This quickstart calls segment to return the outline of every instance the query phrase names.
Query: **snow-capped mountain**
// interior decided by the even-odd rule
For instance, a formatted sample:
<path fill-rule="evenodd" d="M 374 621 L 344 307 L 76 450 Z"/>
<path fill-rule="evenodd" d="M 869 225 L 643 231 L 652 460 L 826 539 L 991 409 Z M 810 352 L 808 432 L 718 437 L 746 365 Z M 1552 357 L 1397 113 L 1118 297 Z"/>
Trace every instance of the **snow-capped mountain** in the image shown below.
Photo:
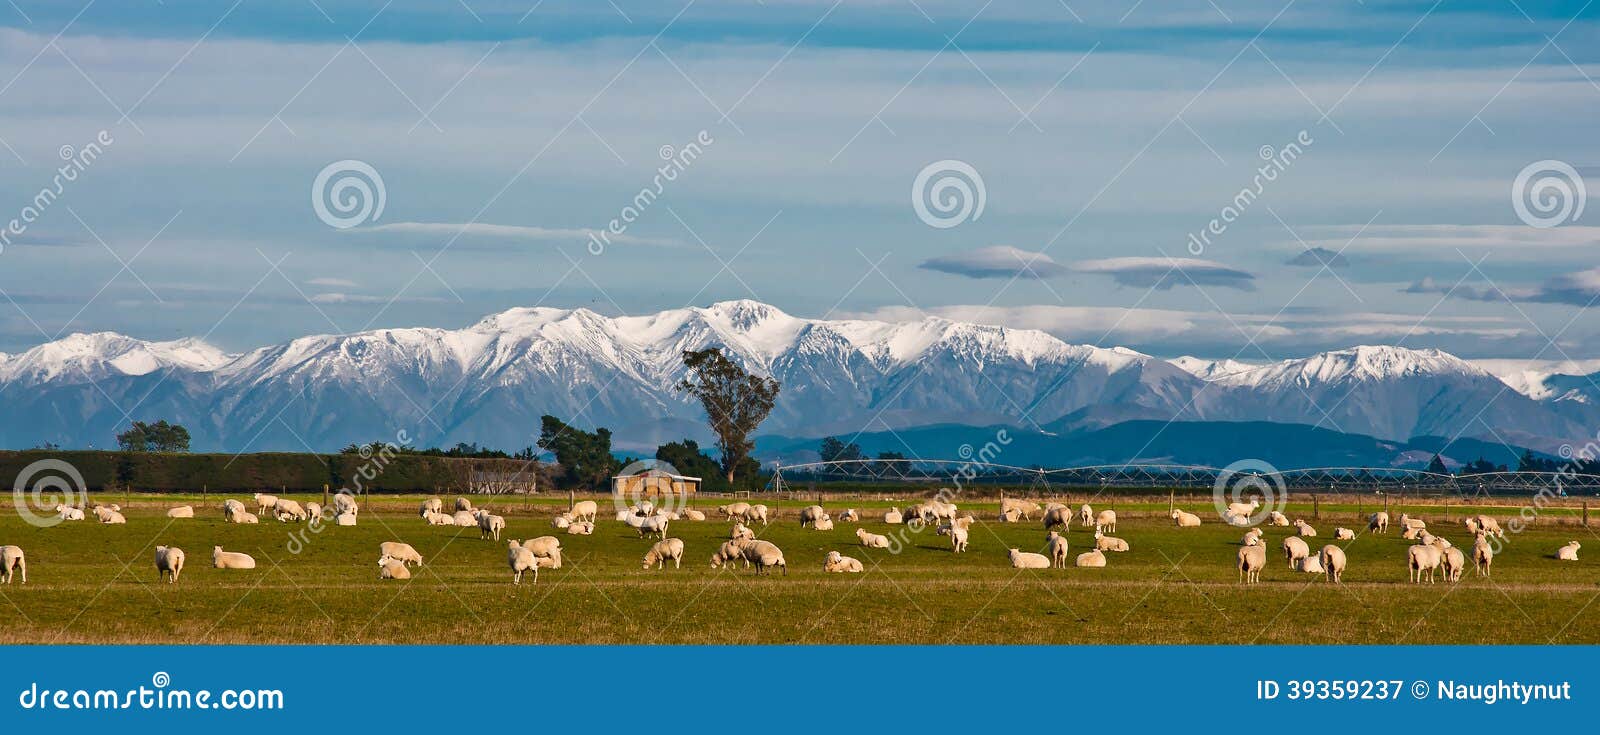
<path fill-rule="evenodd" d="M 470 441 L 513 450 L 534 443 L 541 414 L 614 430 L 619 446 L 637 450 L 687 435 L 704 437 L 700 409 L 672 388 L 683 375 L 681 351 L 719 344 L 744 365 L 782 381 L 781 399 L 762 432 L 799 437 L 949 424 L 1083 430 L 1129 421 L 1268 421 L 1303 424 L 1397 440 L 1422 435 L 1503 435 L 1549 443 L 1584 435 L 1579 415 L 1514 391 L 1490 373 L 1444 353 L 1387 347 L 1360 347 L 1262 366 L 1186 358 L 1171 362 L 1130 350 L 1068 344 L 1045 333 L 932 318 L 900 323 L 799 318 L 757 301 L 733 301 L 639 316 L 607 317 L 585 309 L 515 308 L 460 329 L 413 328 L 306 337 L 232 356 L 199 341 L 146 342 L 114 334 L 76 335 L 0 359 L 0 399 L 17 419 L 0 427 L 0 444 L 21 448 L 48 441 L 68 446 L 107 446 L 127 419 L 180 421 L 190 428 L 197 450 L 332 450 L 351 442 L 391 439 L 401 429 L 421 446 Z"/>

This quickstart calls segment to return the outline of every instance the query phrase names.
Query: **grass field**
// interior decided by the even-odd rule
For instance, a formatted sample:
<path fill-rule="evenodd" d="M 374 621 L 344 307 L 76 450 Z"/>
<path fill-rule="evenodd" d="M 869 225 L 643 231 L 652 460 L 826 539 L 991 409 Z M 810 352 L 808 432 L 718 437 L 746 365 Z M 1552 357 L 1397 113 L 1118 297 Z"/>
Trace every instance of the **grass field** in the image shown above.
<path fill-rule="evenodd" d="M 1259 586 L 1239 586 L 1234 563 L 1241 531 L 1218 522 L 1208 500 L 1179 503 L 1207 519 L 1199 529 L 1177 529 L 1164 517 L 1166 498 L 1102 498 L 1095 503 L 1124 515 L 1115 534 L 1133 546 L 1102 569 L 1012 570 L 1006 549 L 1042 550 L 1044 535 L 1038 523 L 996 523 L 993 501 L 962 503 L 978 516 L 968 553 L 955 555 L 931 528 L 917 535 L 868 515 L 863 527 L 878 533 L 901 532 L 908 541 L 898 554 L 858 547 L 851 522 L 828 533 L 799 528 L 794 516 L 800 502 L 785 502 L 761 536 L 785 550 L 788 576 L 710 569 L 709 557 L 729 531 L 724 521 L 673 523 L 669 535 L 685 539 L 689 556 L 682 569 L 643 571 L 639 562 L 650 543 L 613 519 L 606 499 L 593 537 L 561 535 L 566 564 L 518 587 L 511 584 L 504 542 L 480 540 L 478 530 L 427 526 L 415 514 L 419 498 L 385 498 L 364 505 L 358 526 L 308 531 L 306 524 L 223 524 L 215 494 L 196 507 L 199 519 L 168 520 L 164 510 L 199 498 L 135 495 L 125 506 L 126 527 L 78 521 L 37 529 L 10 512 L 0 518 L 0 543 L 22 546 L 29 562 L 27 585 L 0 586 L 0 608 L 7 620 L 0 643 L 789 643 L 1600 643 L 1600 538 L 1578 563 L 1553 560 L 1558 545 L 1594 538 L 1570 510 L 1551 511 L 1529 530 L 1511 536 L 1487 579 L 1468 571 L 1460 584 L 1408 585 L 1404 542 L 1397 531 L 1344 542 L 1350 562 L 1343 585 L 1289 570 L 1277 548 L 1290 529 L 1269 529 L 1269 566 Z M 548 521 L 566 500 L 483 501 L 508 519 L 508 536 L 522 539 L 555 533 Z M 390 539 L 409 542 L 427 559 L 410 581 L 378 580 L 377 546 Z M 1460 546 L 1471 542 L 1458 520 L 1469 509 L 1406 507 Z M 157 584 L 152 556 L 157 544 L 183 547 L 189 563 L 177 585 Z M 1312 549 L 1330 542 L 1335 525 L 1361 529 L 1351 504 L 1323 502 Z M 256 556 L 255 571 L 211 569 L 211 548 L 217 545 Z M 824 575 L 820 560 L 832 549 L 864 561 L 865 575 Z M 1068 535 L 1073 555 L 1091 547 L 1091 533 L 1075 525 Z M 1310 518 L 1310 505 L 1297 503 L 1285 512 Z M 1514 510 L 1498 506 L 1489 512 L 1504 520 Z M 851 502 L 864 510 L 884 503 Z"/>

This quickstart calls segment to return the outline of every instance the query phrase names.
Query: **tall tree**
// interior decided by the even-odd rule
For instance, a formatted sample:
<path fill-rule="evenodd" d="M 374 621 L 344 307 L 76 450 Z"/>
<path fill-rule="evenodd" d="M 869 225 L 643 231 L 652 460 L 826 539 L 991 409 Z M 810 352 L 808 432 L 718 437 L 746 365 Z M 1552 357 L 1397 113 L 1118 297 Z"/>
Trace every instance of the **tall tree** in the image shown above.
<path fill-rule="evenodd" d="M 133 422 L 129 429 L 116 435 L 119 447 L 124 451 L 133 452 L 188 452 L 190 447 L 190 435 L 186 428 L 178 424 L 171 424 L 164 419 L 152 424 L 139 421 Z"/>
<path fill-rule="evenodd" d="M 752 434 L 771 412 L 781 387 L 776 379 L 751 374 L 725 356 L 719 348 L 713 347 L 702 350 L 687 350 L 682 353 L 683 362 L 690 373 L 676 385 L 678 389 L 698 399 L 707 415 L 709 425 L 716 436 L 722 471 L 729 484 L 734 483 L 736 474 L 753 450 Z"/>
<path fill-rule="evenodd" d="M 600 486 L 619 469 L 619 464 L 611 452 L 611 432 L 605 428 L 599 428 L 594 432 L 587 432 L 570 425 L 551 415 L 544 415 L 541 419 L 541 433 L 537 444 L 541 449 L 552 452 L 562 469 L 561 479 L 570 485 L 581 485 L 593 488 Z"/>

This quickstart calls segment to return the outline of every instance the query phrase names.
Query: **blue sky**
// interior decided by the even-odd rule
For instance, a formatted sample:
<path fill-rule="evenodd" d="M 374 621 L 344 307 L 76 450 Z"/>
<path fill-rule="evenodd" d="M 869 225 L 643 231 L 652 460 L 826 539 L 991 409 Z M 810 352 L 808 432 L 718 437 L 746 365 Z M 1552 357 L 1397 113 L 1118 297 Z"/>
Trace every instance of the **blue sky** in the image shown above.
<path fill-rule="evenodd" d="M 0 350 L 17 351 L 69 332 L 114 330 L 153 340 L 197 335 L 235 351 L 307 334 L 419 325 L 458 327 L 505 308 L 538 304 L 633 313 L 752 297 L 804 316 L 910 318 L 930 314 L 1046 330 L 1070 341 L 1261 361 L 1368 342 L 1439 348 L 1477 358 L 1600 359 L 1592 301 L 1600 292 L 1600 232 L 1592 209 L 1549 228 L 1528 227 L 1512 205 L 1513 181 L 1534 161 L 1565 162 L 1592 188 L 1599 179 L 1600 11 L 1584 3 L 1190 2 L 688 2 L 180 2 L 14 2 L 0 7 L 0 223 L 18 215 L 54 177 L 64 145 L 80 151 L 104 129 L 113 141 L 0 255 Z M 317 218 L 309 193 L 320 170 L 337 160 L 363 161 L 382 175 L 385 206 L 376 220 L 337 230 Z M 934 161 L 961 161 L 982 177 L 983 214 L 949 228 L 928 227 L 911 204 L 913 181 Z M 664 145 L 681 150 L 703 133 L 710 142 L 601 255 L 587 250 L 585 232 L 605 227 L 655 178 Z M 1299 153 L 1196 255 L 1187 239 L 1230 205 L 1266 161 L 1300 139 Z M 1329 270 L 1301 257 L 1309 247 L 1340 254 Z"/>

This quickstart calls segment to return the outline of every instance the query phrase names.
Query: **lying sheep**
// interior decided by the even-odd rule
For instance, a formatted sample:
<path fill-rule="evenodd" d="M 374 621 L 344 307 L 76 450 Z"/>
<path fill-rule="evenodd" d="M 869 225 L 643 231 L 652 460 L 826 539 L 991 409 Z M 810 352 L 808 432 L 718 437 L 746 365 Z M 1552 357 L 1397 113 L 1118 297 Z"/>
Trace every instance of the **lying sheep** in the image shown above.
<path fill-rule="evenodd" d="M 1387 512 L 1380 511 L 1370 515 L 1368 519 L 1369 523 L 1368 530 L 1378 533 L 1387 533 L 1389 524 L 1389 516 Z"/>
<path fill-rule="evenodd" d="M 335 515 L 335 525 L 342 526 L 357 526 L 357 515 L 352 512 L 346 512 Z M 253 520 L 246 522 L 254 522 Z"/>
<path fill-rule="evenodd" d="M 1100 512 L 1095 516 L 1094 523 L 1094 527 L 1096 531 L 1105 532 L 1116 532 L 1117 516 L 1114 510 L 1107 509 Z"/>
<path fill-rule="evenodd" d="M 221 546 L 215 546 L 213 553 L 213 567 L 220 569 L 254 569 L 256 565 L 255 560 L 247 554 L 238 552 L 225 552 Z"/>
<path fill-rule="evenodd" d="M 1334 540 L 1353 541 L 1355 538 L 1355 532 L 1351 529 L 1340 527 L 1336 527 L 1334 533 Z"/>
<path fill-rule="evenodd" d="M 169 509 L 166 514 L 167 518 L 180 519 L 188 519 L 194 517 L 194 510 L 192 506 L 179 506 Z"/>
<path fill-rule="evenodd" d="M 1260 574 L 1266 565 L 1266 555 L 1264 545 L 1243 546 L 1237 552 L 1237 566 L 1240 576 L 1240 581 L 1247 584 L 1254 584 L 1259 583 Z"/>
<path fill-rule="evenodd" d="M 234 522 L 241 524 L 259 524 L 259 518 L 253 513 L 241 510 L 236 513 Z"/>
<path fill-rule="evenodd" d="M 1327 581 L 1335 583 L 1341 582 L 1342 574 L 1346 567 L 1347 561 L 1344 550 L 1336 545 L 1330 544 L 1323 547 L 1320 556 L 1321 565 L 1325 571 Z"/>
<path fill-rule="evenodd" d="M 380 569 L 380 579 L 410 580 L 411 572 L 402 561 L 388 556 L 381 556 L 377 563 Z"/>
<path fill-rule="evenodd" d="M 380 557 L 385 557 L 397 560 L 403 564 L 414 564 L 420 566 L 423 562 L 422 556 L 409 544 L 401 542 L 390 541 L 380 543 Z"/>
<path fill-rule="evenodd" d="M 273 512 L 278 521 L 283 522 L 293 521 L 304 522 L 308 517 L 306 510 L 296 501 L 280 498 L 274 506 Z"/>
<path fill-rule="evenodd" d="M 13 545 L 0 546 L 0 583 L 10 584 L 14 574 L 20 573 L 22 584 L 26 584 L 26 562 L 24 552 L 20 547 Z"/>
<path fill-rule="evenodd" d="M 98 506 L 94 508 L 94 512 L 101 524 L 126 524 L 126 520 L 121 513 L 109 506 Z"/>
<path fill-rule="evenodd" d="M 813 530 L 822 531 L 829 531 L 834 530 L 835 526 L 833 519 L 828 517 L 823 517 L 813 523 Z"/>
<path fill-rule="evenodd" d="M 441 526 L 456 526 L 456 521 L 453 516 L 442 513 L 428 511 L 423 513 L 422 517 L 428 525 Z"/>
<path fill-rule="evenodd" d="M 1296 529 L 1297 535 L 1304 537 L 1314 537 L 1318 534 L 1311 525 L 1300 519 L 1295 519 L 1294 524 Z"/>
<path fill-rule="evenodd" d="M 1405 540 L 1418 540 L 1425 531 L 1420 528 L 1411 527 L 1403 529 L 1402 534 L 1402 538 Z"/>
<path fill-rule="evenodd" d="M 589 500 L 575 502 L 569 512 L 575 520 L 582 520 L 592 522 L 596 521 L 598 513 L 599 507 L 597 502 Z"/>
<path fill-rule="evenodd" d="M 1013 568 L 1022 569 L 1044 569 L 1051 568 L 1051 560 L 1040 553 L 1024 552 L 1012 547 L 1009 552 L 1010 558 Z"/>
<path fill-rule="evenodd" d="M 890 548 L 890 542 L 888 536 L 871 533 L 862 528 L 858 528 L 856 534 L 862 546 L 870 548 Z"/>
<path fill-rule="evenodd" d="M 1095 540 L 1095 548 L 1101 551 L 1121 552 L 1125 552 L 1129 551 L 1129 544 L 1123 539 L 1104 535 L 1097 531 L 1094 536 Z"/>
<path fill-rule="evenodd" d="M 1429 584 L 1434 581 L 1434 574 L 1442 562 L 1442 553 L 1437 547 L 1430 545 L 1419 545 L 1408 546 L 1408 559 L 1407 564 L 1410 575 L 1409 581 L 1417 583 L 1422 582 L 1422 573 L 1426 570 Z"/>
<path fill-rule="evenodd" d="M 1078 555 L 1075 562 L 1076 566 L 1082 568 L 1102 568 L 1106 566 L 1106 557 L 1098 548 Z"/>
<path fill-rule="evenodd" d="M 1042 509 L 1038 503 L 1021 499 L 1014 499 L 1002 498 L 1000 504 L 1000 513 L 1003 521 L 1008 514 L 1020 517 L 1025 520 L 1031 520 L 1031 514 L 1038 512 Z"/>
<path fill-rule="evenodd" d="M 437 497 L 430 497 L 422 502 L 420 507 L 419 514 L 425 516 L 429 513 L 442 513 L 443 509 L 443 504 L 441 499 Z"/>
<path fill-rule="evenodd" d="M 819 505 L 811 505 L 800 510 L 799 517 L 799 524 L 804 527 L 826 516 L 827 515 L 823 507 Z"/>
<path fill-rule="evenodd" d="M 478 527 L 480 524 L 479 516 L 473 511 L 456 511 L 449 516 L 453 525 L 460 527 Z"/>
<path fill-rule="evenodd" d="M 643 569 L 649 569 L 653 566 L 663 569 L 665 560 L 673 560 L 675 568 L 681 568 L 681 563 L 684 553 L 684 542 L 676 537 L 659 541 L 653 545 L 643 558 Z"/>
<path fill-rule="evenodd" d="M 1058 526 L 1063 530 L 1068 530 L 1072 515 L 1070 510 L 1064 507 L 1059 507 L 1046 510 L 1043 515 L 1043 527 L 1048 531 Z"/>
<path fill-rule="evenodd" d="M 838 520 L 840 522 L 860 522 L 860 514 L 855 508 L 850 508 L 845 510 L 839 515 Z"/>
<path fill-rule="evenodd" d="M 1486 532 L 1480 531 L 1475 540 L 1472 550 L 1473 559 L 1477 573 L 1484 576 L 1489 576 L 1494 553 L 1486 539 Z"/>
<path fill-rule="evenodd" d="M 1453 547 L 1442 548 L 1435 546 L 1440 549 L 1441 557 L 1441 563 L 1446 581 L 1459 582 L 1465 567 L 1465 556 L 1461 550 Z"/>
<path fill-rule="evenodd" d="M 1324 569 L 1321 564 L 1319 557 L 1314 555 L 1301 559 L 1298 563 L 1297 568 L 1299 572 L 1314 574 L 1324 574 Z"/>
<path fill-rule="evenodd" d="M 85 515 L 82 509 L 62 504 L 58 504 L 55 508 L 59 517 L 64 521 L 81 521 L 85 519 Z"/>
<path fill-rule="evenodd" d="M 692 509 L 684 509 L 681 513 L 684 520 L 701 522 L 706 520 L 706 514 L 700 511 Z"/>
<path fill-rule="evenodd" d="M 883 518 L 884 524 L 896 525 L 904 523 L 903 514 L 898 510 L 894 508 L 890 508 L 885 513 Z"/>
<path fill-rule="evenodd" d="M 158 581 L 165 579 L 170 583 L 176 583 L 181 573 L 185 560 L 185 554 L 179 547 L 157 546 L 155 550 L 155 565 L 158 571 Z"/>
<path fill-rule="evenodd" d="M 1580 543 L 1574 540 L 1563 546 L 1558 548 L 1556 552 L 1556 560 L 1578 561 L 1578 552 L 1581 547 Z"/>
<path fill-rule="evenodd" d="M 1170 514 L 1176 526 L 1181 528 L 1190 527 L 1199 527 L 1202 523 L 1201 519 L 1198 515 L 1179 509 L 1173 509 Z"/>
<path fill-rule="evenodd" d="M 491 539 L 498 541 L 502 532 L 505 528 L 506 523 L 504 517 L 497 515 L 486 513 L 479 519 L 480 539 Z"/>
<path fill-rule="evenodd" d="M 1273 526 L 1282 527 L 1287 527 L 1291 525 L 1289 519 L 1281 512 L 1275 510 L 1269 512 L 1268 519 L 1268 524 Z"/>
<path fill-rule="evenodd" d="M 863 563 L 854 558 L 843 556 L 838 551 L 830 551 L 824 561 L 823 570 L 828 573 L 862 573 L 864 569 Z"/>
<path fill-rule="evenodd" d="M 593 535 L 595 528 L 595 523 L 586 521 L 573 522 L 566 530 L 567 533 L 573 535 Z"/>
<path fill-rule="evenodd" d="M 1296 569 L 1300 559 L 1307 557 L 1310 553 L 1308 545 L 1301 539 L 1291 535 L 1283 541 L 1281 546 L 1290 570 Z"/>
<path fill-rule="evenodd" d="M 1409 517 L 1409 515 L 1402 513 L 1398 519 L 1402 529 L 1410 529 L 1414 528 L 1420 530 L 1425 530 L 1426 524 L 1423 520 Z"/>
<path fill-rule="evenodd" d="M 456 511 L 460 511 L 471 512 L 475 510 L 471 501 L 465 497 L 458 497 L 455 501 L 454 507 Z"/>
<path fill-rule="evenodd" d="M 1066 568 L 1068 553 L 1068 540 L 1055 531 L 1049 531 L 1046 540 L 1047 547 L 1051 561 L 1052 568 Z"/>
<path fill-rule="evenodd" d="M 558 530 L 567 528 L 575 519 L 569 514 L 564 513 L 556 516 L 552 520 L 552 526 Z"/>
<path fill-rule="evenodd" d="M 255 493 L 253 496 L 259 513 L 264 514 L 268 512 L 274 508 L 279 500 L 277 496 L 260 493 Z"/>
<path fill-rule="evenodd" d="M 1264 532 L 1259 528 L 1253 528 L 1245 533 L 1241 541 L 1241 546 L 1251 546 L 1264 544 Z"/>

